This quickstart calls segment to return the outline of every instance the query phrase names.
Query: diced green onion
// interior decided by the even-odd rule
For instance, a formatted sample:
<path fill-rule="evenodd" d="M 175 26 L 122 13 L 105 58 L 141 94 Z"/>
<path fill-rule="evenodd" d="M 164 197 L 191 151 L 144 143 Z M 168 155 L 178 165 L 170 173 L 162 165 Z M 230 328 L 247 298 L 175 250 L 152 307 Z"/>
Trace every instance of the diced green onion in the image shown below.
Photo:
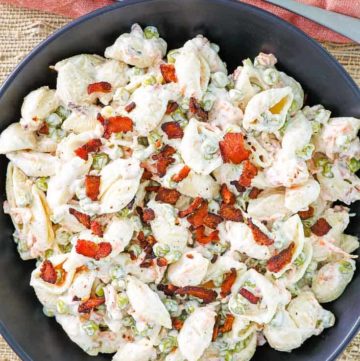
<path fill-rule="evenodd" d="M 332 171 L 332 165 L 328 163 L 323 166 L 322 175 L 325 177 L 329 178 L 333 178 L 334 176 L 334 175 Z"/>
<path fill-rule="evenodd" d="M 197 308 L 198 308 L 199 304 L 197 301 L 193 300 L 186 302 L 185 305 L 185 311 L 189 314 L 193 313 Z"/>
<path fill-rule="evenodd" d="M 176 60 L 176 56 L 179 54 L 179 50 L 175 49 L 171 50 L 170 50 L 167 55 L 167 62 L 173 64 L 174 64 Z"/>
<path fill-rule="evenodd" d="M 63 120 L 59 115 L 55 113 L 52 113 L 48 116 L 47 116 L 45 120 L 49 126 L 54 127 L 56 128 L 62 124 Z"/>
<path fill-rule="evenodd" d="M 312 129 L 313 134 L 318 134 L 320 132 L 322 124 L 316 121 L 312 121 L 311 123 Z"/>
<path fill-rule="evenodd" d="M 144 30 L 144 35 L 146 39 L 159 38 L 159 33 L 156 27 L 152 26 L 147 26 Z"/>
<path fill-rule="evenodd" d="M 177 346 L 177 341 L 176 337 L 170 336 L 161 341 L 159 345 L 159 349 L 161 353 L 165 353 L 166 354 L 171 352 L 173 348 Z"/>
<path fill-rule="evenodd" d="M 110 276 L 113 280 L 116 279 L 124 278 L 126 274 L 124 270 L 120 265 L 115 265 L 110 271 Z"/>
<path fill-rule="evenodd" d="M 58 313 L 63 314 L 67 312 L 68 310 L 68 308 L 64 301 L 60 299 L 61 300 L 58 300 L 56 304 L 56 308 Z"/>
<path fill-rule="evenodd" d="M 117 296 L 117 304 L 120 309 L 124 309 L 129 303 L 129 301 L 128 297 L 124 294 L 120 294 L 118 295 Z"/>
<path fill-rule="evenodd" d="M 154 254 L 158 257 L 162 257 L 166 256 L 169 252 L 170 251 L 170 247 L 167 245 L 166 244 L 162 245 L 158 243 L 157 243 L 153 246 L 153 250 Z"/>
<path fill-rule="evenodd" d="M 168 263 L 172 263 L 177 261 L 181 258 L 182 254 L 180 251 L 176 251 L 172 250 L 168 253 L 167 253 L 165 257 L 168 262 Z"/>
<path fill-rule="evenodd" d="M 349 273 L 353 271 L 353 267 L 350 262 L 346 261 L 341 261 L 339 264 L 339 271 L 344 274 L 347 273 Z"/>
<path fill-rule="evenodd" d="M 149 142 L 147 137 L 145 136 L 141 136 L 137 138 L 138 144 L 143 146 L 145 147 L 149 146 Z"/>
<path fill-rule="evenodd" d="M 134 319 L 130 316 L 126 316 L 128 317 L 123 318 L 122 322 L 125 327 L 130 327 L 135 325 Z"/>
<path fill-rule="evenodd" d="M 36 187 L 42 191 L 46 192 L 48 188 L 48 177 L 39 177 L 35 182 Z"/>
<path fill-rule="evenodd" d="M 54 251 L 51 249 L 47 249 L 49 250 L 46 250 L 44 255 L 46 259 L 47 259 L 53 255 Z"/>
<path fill-rule="evenodd" d="M 143 85 L 152 85 L 156 84 L 157 81 L 155 76 L 152 75 L 150 76 L 143 81 Z"/>
<path fill-rule="evenodd" d="M 356 158 L 351 158 L 349 162 L 348 161 L 348 166 L 351 172 L 356 173 L 360 168 L 360 160 L 354 159 Z"/>
<path fill-rule="evenodd" d="M 70 253 L 72 249 L 73 245 L 70 243 L 69 243 L 65 245 L 60 245 L 62 244 L 58 245 L 58 246 L 62 253 Z"/>
<path fill-rule="evenodd" d="M 90 320 L 91 321 L 88 321 L 82 325 L 83 330 L 85 331 L 88 336 L 93 336 L 98 332 L 99 328 L 99 327 L 94 321 Z"/>
<path fill-rule="evenodd" d="M 64 120 L 70 116 L 71 112 L 70 110 L 65 108 L 66 107 L 60 106 L 56 109 L 55 113 L 63 119 L 61 120 Z"/>
<path fill-rule="evenodd" d="M 99 154 L 94 154 L 93 157 L 92 168 L 99 170 L 101 170 L 109 161 L 109 156 L 105 153 L 97 153 Z"/>
<path fill-rule="evenodd" d="M 178 304 L 175 300 L 169 299 L 165 299 L 164 302 L 164 304 L 166 308 L 169 312 L 171 314 L 177 313 L 179 311 L 179 307 Z"/>
<path fill-rule="evenodd" d="M 315 146 L 311 143 L 310 143 L 306 145 L 300 150 L 297 150 L 296 153 L 297 156 L 305 160 L 307 160 L 311 159 L 314 149 L 315 151 Z"/>
<path fill-rule="evenodd" d="M 95 292 L 96 296 L 101 297 L 105 296 L 104 295 L 104 293 L 103 284 L 98 284 L 95 290 Z"/>

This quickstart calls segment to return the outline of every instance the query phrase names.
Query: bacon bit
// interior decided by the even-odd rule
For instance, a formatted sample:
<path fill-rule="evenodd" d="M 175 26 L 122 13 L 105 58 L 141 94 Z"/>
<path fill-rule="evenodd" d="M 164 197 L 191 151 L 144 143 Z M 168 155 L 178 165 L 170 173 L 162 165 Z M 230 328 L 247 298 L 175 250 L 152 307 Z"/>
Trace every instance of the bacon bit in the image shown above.
<path fill-rule="evenodd" d="M 153 175 L 150 171 L 145 168 L 142 175 L 141 180 L 142 181 L 147 180 L 151 180 Z"/>
<path fill-rule="evenodd" d="M 256 199 L 258 196 L 263 190 L 259 189 L 255 187 L 253 187 L 250 192 L 249 194 L 249 198 L 252 199 Z"/>
<path fill-rule="evenodd" d="M 249 159 L 250 151 L 245 148 L 244 138 L 241 133 L 227 133 L 222 141 L 219 142 L 220 151 L 223 159 L 225 163 L 239 164 L 243 161 Z"/>
<path fill-rule="evenodd" d="M 159 267 L 163 267 L 167 266 L 168 263 L 165 257 L 161 257 L 157 259 L 157 264 Z"/>
<path fill-rule="evenodd" d="M 166 134 L 169 140 L 170 139 L 179 139 L 183 138 L 184 134 L 183 130 L 178 122 L 174 121 L 170 121 L 170 122 L 163 123 L 161 126 L 161 128 Z"/>
<path fill-rule="evenodd" d="M 234 194 L 230 191 L 225 183 L 221 185 L 220 194 L 223 201 L 226 204 L 232 205 L 235 204 L 236 198 Z"/>
<path fill-rule="evenodd" d="M 92 310 L 105 303 L 105 297 L 93 297 L 95 298 L 90 298 L 86 301 L 80 304 L 78 308 L 78 312 L 81 313 L 90 313 Z"/>
<path fill-rule="evenodd" d="M 147 208 L 143 210 L 142 219 L 142 221 L 146 223 L 150 221 L 155 219 L 155 213 L 152 208 Z"/>
<path fill-rule="evenodd" d="M 145 186 L 145 190 L 148 192 L 155 192 L 155 193 L 159 191 L 160 187 L 161 186 L 147 186 L 146 188 Z"/>
<path fill-rule="evenodd" d="M 40 271 L 40 278 L 44 281 L 51 284 L 55 284 L 57 279 L 57 274 L 55 269 L 53 265 L 50 260 L 45 260 L 42 265 Z"/>
<path fill-rule="evenodd" d="M 203 121 L 207 121 L 208 119 L 208 112 L 201 108 L 200 104 L 198 102 L 195 97 L 191 97 L 189 101 L 189 111 L 194 115 L 200 120 Z"/>
<path fill-rule="evenodd" d="M 195 212 L 196 209 L 202 204 L 203 200 L 201 197 L 198 197 L 193 200 L 193 201 L 185 210 L 179 211 L 178 216 L 181 218 L 183 218 L 194 212 Z"/>
<path fill-rule="evenodd" d="M 103 230 L 102 226 L 99 222 L 95 221 L 91 221 L 91 223 L 90 228 L 93 234 L 100 237 L 103 237 Z"/>
<path fill-rule="evenodd" d="M 76 246 L 76 252 L 86 257 L 92 258 L 96 260 L 107 257 L 111 252 L 112 251 L 112 247 L 110 243 L 108 242 L 103 242 L 97 243 L 90 241 L 86 240 L 78 239 Z"/>
<path fill-rule="evenodd" d="M 128 253 L 130 257 L 131 260 L 134 261 L 138 258 L 137 257 L 136 255 L 133 251 L 129 251 Z"/>
<path fill-rule="evenodd" d="M 311 228 L 312 233 L 316 234 L 315 235 L 320 237 L 326 235 L 330 230 L 332 228 L 328 222 L 323 218 L 319 218 L 317 221 Z"/>
<path fill-rule="evenodd" d="M 193 259 L 195 257 L 191 254 L 186 254 L 186 257 L 190 259 Z"/>
<path fill-rule="evenodd" d="M 133 122 L 131 118 L 124 116 L 115 116 L 109 118 L 105 120 L 104 124 L 104 138 L 109 139 L 112 133 L 127 132 L 133 131 Z"/>
<path fill-rule="evenodd" d="M 158 290 L 164 292 L 165 295 L 169 296 L 173 296 L 178 289 L 178 287 L 171 284 L 166 285 L 162 284 L 159 284 L 157 287 Z"/>
<path fill-rule="evenodd" d="M 49 133 L 49 128 L 47 122 L 43 122 L 41 126 L 38 131 L 39 135 L 40 134 L 48 135 Z"/>
<path fill-rule="evenodd" d="M 134 109 L 135 109 L 136 105 L 136 103 L 134 102 L 130 102 L 132 103 L 127 104 L 124 109 L 125 109 L 125 111 L 129 113 Z"/>
<path fill-rule="evenodd" d="M 267 269 L 271 272 L 276 273 L 282 270 L 287 264 L 291 262 L 292 257 L 295 250 L 295 244 L 293 241 L 288 247 L 280 252 L 276 255 L 270 258 L 267 262 Z"/>
<path fill-rule="evenodd" d="M 214 283 L 214 281 L 210 280 L 205 283 L 201 284 L 201 287 L 209 289 L 217 288 L 216 287 Z"/>
<path fill-rule="evenodd" d="M 251 292 L 249 291 L 245 288 L 241 288 L 239 292 L 239 293 L 251 303 L 253 304 L 257 304 L 259 302 L 260 298 L 256 296 Z"/>
<path fill-rule="evenodd" d="M 187 217 L 188 222 L 195 228 L 199 227 L 203 225 L 205 216 L 208 214 L 208 204 L 204 199 L 203 201 L 202 199 L 201 204 L 191 215 Z"/>
<path fill-rule="evenodd" d="M 220 211 L 219 213 L 222 218 L 226 220 L 229 220 L 235 222 L 241 222 L 243 221 L 243 217 L 242 213 L 240 209 L 236 208 L 232 205 L 222 203 L 220 207 Z"/>
<path fill-rule="evenodd" d="M 225 320 L 224 324 L 221 326 L 219 331 L 222 333 L 226 333 L 231 331 L 233 326 L 233 323 L 236 317 L 231 314 L 227 314 Z"/>
<path fill-rule="evenodd" d="M 274 240 L 270 238 L 263 232 L 253 223 L 251 218 L 249 218 L 248 221 L 248 225 L 252 232 L 253 237 L 256 243 L 260 245 L 267 246 L 269 246 L 273 244 L 274 242 Z"/>
<path fill-rule="evenodd" d="M 152 159 L 156 160 L 156 166 L 157 174 L 160 176 L 158 177 L 162 177 L 166 174 L 167 168 L 169 165 L 175 162 L 175 159 L 171 157 L 176 151 L 174 148 L 168 145 L 164 145 L 166 146 L 157 154 L 152 156 Z"/>
<path fill-rule="evenodd" d="M 173 318 L 172 321 L 172 326 L 174 329 L 179 331 L 183 327 L 184 321 L 178 318 Z"/>
<path fill-rule="evenodd" d="M 243 166 L 242 173 L 238 182 L 239 182 L 240 185 L 246 187 L 250 187 L 252 179 L 257 175 L 257 168 L 249 161 L 247 160 L 242 163 Z"/>
<path fill-rule="evenodd" d="M 95 92 L 107 93 L 111 92 L 112 88 L 111 84 L 109 82 L 101 81 L 103 82 L 99 82 L 93 83 L 88 85 L 87 90 L 87 92 L 89 95 Z"/>
<path fill-rule="evenodd" d="M 213 264 L 216 263 L 217 260 L 219 256 L 217 255 L 219 254 L 214 254 L 210 262 Z"/>
<path fill-rule="evenodd" d="M 171 179 L 175 182 L 178 183 L 184 179 L 188 176 L 191 170 L 190 167 L 189 167 L 185 165 L 177 174 L 173 175 Z"/>
<path fill-rule="evenodd" d="M 96 201 L 100 192 L 100 176 L 90 175 L 86 175 L 85 181 L 85 185 L 86 193 L 87 197 L 91 199 L 92 201 Z"/>
<path fill-rule="evenodd" d="M 209 213 L 204 217 L 203 224 L 206 226 L 212 229 L 216 229 L 219 224 L 223 221 L 223 218 L 221 216 L 211 213 Z"/>
<path fill-rule="evenodd" d="M 174 189 L 170 189 L 162 187 L 160 187 L 157 194 L 155 198 L 156 201 L 159 201 L 173 205 L 177 202 L 181 194 L 176 190 Z"/>
<path fill-rule="evenodd" d="M 309 206 L 308 210 L 303 211 L 299 211 L 298 213 L 299 217 L 303 220 L 309 219 L 309 218 L 313 217 L 314 213 L 314 208 L 310 206 Z"/>
<path fill-rule="evenodd" d="M 203 300 L 204 303 L 208 303 L 212 302 L 216 299 L 217 295 L 216 291 L 197 286 L 186 286 L 184 287 L 178 288 L 175 292 L 175 294 L 180 295 L 186 295 L 196 297 Z"/>
<path fill-rule="evenodd" d="M 240 193 L 242 193 L 246 191 L 246 187 L 243 186 L 239 184 L 239 182 L 235 180 L 236 181 L 231 181 L 230 184 L 234 186 L 235 186 L 236 190 Z"/>
<path fill-rule="evenodd" d="M 74 152 L 76 155 L 84 160 L 88 160 L 88 155 L 90 154 L 88 153 L 100 151 L 99 150 L 102 144 L 100 139 L 92 139 L 82 146 L 76 149 Z"/>
<path fill-rule="evenodd" d="M 211 242 L 214 242 L 219 240 L 218 231 L 213 231 L 207 235 L 205 233 L 205 228 L 204 226 L 200 226 L 195 229 L 195 239 L 198 243 L 203 244 L 207 244 Z"/>
<path fill-rule="evenodd" d="M 215 342 L 219 334 L 220 324 L 221 316 L 219 315 L 217 315 L 215 319 L 215 321 L 212 337 L 212 342 Z"/>
<path fill-rule="evenodd" d="M 148 268 L 152 267 L 154 263 L 153 260 L 153 259 L 145 257 L 143 261 L 140 263 L 139 267 L 142 268 Z"/>
<path fill-rule="evenodd" d="M 175 70 L 175 66 L 171 64 L 160 64 L 160 70 L 165 82 L 168 83 L 173 82 L 177 82 L 177 79 Z"/>
<path fill-rule="evenodd" d="M 90 216 L 86 214 L 82 213 L 78 211 L 73 208 L 69 208 L 69 213 L 75 217 L 78 221 L 79 223 L 83 224 L 86 228 L 90 229 L 91 225 Z"/>
<path fill-rule="evenodd" d="M 174 101 L 170 101 L 172 100 L 168 101 L 168 102 L 165 114 L 169 115 L 170 114 L 177 110 L 178 108 L 178 103 Z"/>
<path fill-rule="evenodd" d="M 99 113 L 97 115 L 97 120 L 104 126 L 106 122 L 105 118 Z"/>
<path fill-rule="evenodd" d="M 234 268 L 232 268 L 229 273 L 226 273 L 225 276 L 224 280 L 221 286 L 221 290 L 220 294 L 223 299 L 231 293 L 231 289 L 236 280 L 237 274 L 236 269 Z"/>

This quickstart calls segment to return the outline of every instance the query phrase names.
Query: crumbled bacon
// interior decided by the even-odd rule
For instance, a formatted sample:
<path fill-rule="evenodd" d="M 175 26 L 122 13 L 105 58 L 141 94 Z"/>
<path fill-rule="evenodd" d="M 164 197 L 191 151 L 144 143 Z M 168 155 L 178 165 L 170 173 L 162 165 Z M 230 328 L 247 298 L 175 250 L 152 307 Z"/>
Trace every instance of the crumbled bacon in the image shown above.
<path fill-rule="evenodd" d="M 91 225 L 90 216 L 86 214 L 82 213 L 78 211 L 73 208 L 69 208 L 69 213 L 75 217 L 78 221 L 79 223 L 83 224 L 86 228 L 90 229 Z"/>
<path fill-rule="evenodd" d="M 105 118 L 100 114 L 102 113 L 98 113 L 97 116 L 97 120 L 103 125 L 105 125 L 106 121 Z"/>
<path fill-rule="evenodd" d="M 250 192 L 249 194 L 249 198 L 252 199 L 256 199 L 258 196 L 262 191 L 262 190 L 255 187 L 253 187 Z"/>
<path fill-rule="evenodd" d="M 246 160 L 242 163 L 243 167 L 242 172 L 239 181 L 239 185 L 246 187 L 250 187 L 252 179 L 257 175 L 257 169 L 250 161 Z"/>
<path fill-rule="evenodd" d="M 124 116 L 114 116 L 112 117 L 107 118 L 109 119 L 105 119 L 104 126 L 104 133 L 103 137 L 107 139 L 109 139 L 112 133 L 117 133 L 122 132 L 124 133 L 133 131 L 133 122 L 131 118 Z"/>
<path fill-rule="evenodd" d="M 293 241 L 287 248 L 281 251 L 276 255 L 270 258 L 267 262 L 267 269 L 271 272 L 277 273 L 278 272 L 282 270 L 285 266 L 291 262 L 292 257 L 295 250 L 295 244 Z"/>
<path fill-rule="evenodd" d="M 147 192 L 155 192 L 155 193 L 159 191 L 160 187 L 161 186 L 146 186 L 145 189 Z"/>
<path fill-rule="evenodd" d="M 152 258 L 145 257 L 144 259 L 139 265 L 140 268 L 149 268 L 153 266 L 154 262 Z"/>
<path fill-rule="evenodd" d="M 314 213 L 314 208 L 310 206 L 309 206 L 308 210 L 303 211 L 299 211 L 298 213 L 299 217 L 303 220 L 309 219 L 309 218 L 313 217 Z"/>
<path fill-rule="evenodd" d="M 243 161 L 249 159 L 250 151 L 245 148 L 244 136 L 240 133 L 227 133 L 222 141 L 219 142 L 220 151 L 224 162 L 227 163 L 239 164 Z"/>
<path fill-rule="evenodd" d="M 195 228 L 196 228 L 203 225 L 204 219 L 205 217 L 208 213 L 208 205 L 206 201 L 202 199 L 201 204 L 192 214 L 187 217 L 188 222 Z"/>
<path fill-rule="evenodd" d="M 153 175 L 150 171 L 145 168 L 142 175 L 141 179 L 142 181 L 147 180 L 151 180 Z"/>
<path fill-rule="evenodd" d="M 245 288 L 241 288 L 239 292 L 239 293 L 251 303 L 253 304 L 257 304 L 259 302 L 260 298 L 256 296 L 251 292 Z"/>
<path fill-rule="evenodd" d="M 86 301 L 81 303 L 78 308 L 78 312 L 81 313 L 90 313 L 92 310 L 105 303 L 105 297 L 92 297 L 94 298 L 90 298 Z"/>
<path fill-rule="evenodd" d="M 40 278 L 44 281 L 48 283 L 55 284 L 57 279 L 57 276 L 56 271 L 53 265 L 50 260 L 45 260 L 42 265 L 40 271 Z"/>
<path fill-rule="evenodd" d="M 234 207 L 233 205 L 222 203 L 220 207 L 220 211 L 219 213 L 222 218 L 226 220 L 229 220 L 235 222 L 241 222 L 243 221 L 243 217 L 242 213 L 240 209 Z"/>
<path fill-rule="evenodd" d="M 164 113 L 168 115 L 170 114 L 177 110 L 178 108 L 178 103 L 174 101 L 172 101 L 170 100 L 167 105 L 166 112 Z"/>
<path fill-rule="evenodd" d="M 109 82 L 101 81 L 103 82 L 99 82 L 93 83 L 88 85 L 87 90 L 87 92 L 89 95 L 95 92 L 107 93 L 111 92 L 112 88 L 111 84 Z"/>
<path fill-rule="evenodd" d="M 178 289 L 178 287 L 171 284 L 166 285 L 162 284 L 159 284 L 157 287 L 158 290 L 164 292 L 165 295 L 169 296 L 173 296 Z"/>
<path fill-rule="evenodd" d="M 85 160 L 88 160 L 88 155 L 90 154 L 88 153 L 100 151 L 99 150 L 102 144 L 100 139 L 94 139 L 90 140 L 82 146 L 76 149 L 74 152 L 77 156 Z"/>
<path fill-rule="evenodd" d="M 190 167 L 189 167 L 185 165 L 179 172 L 179 173 L 173 175 L 171 179 L 175 182 L 178 183 L 185 179 L 189 174 L 191 170 Z"/>
<path fill-rule="evenodd" d="M 195 212 L 196 209 L 202 204 L 203 200 L 201 197 L 198 197 L 193 200 L 193 201 L 185 210 L 179 211 L 178 216 L 181 218 L 183 218 L 194 212 Z"/>
<path fill-rule="evenodd" d="M 242 193 L 246 191 L 246 187 L 243 186 L 239 184 L 239 181 L 238 181 L 234 180 L 236 181 L 231 181 L 230 184 L 234 186 L 239 193 Z"/>
<path fill-rule="evenodd" d="M 211 242 L 214 242 L 219 241 L 218 231 L 217 230 L 210 232 L 207 236 L 205 233 L 205 228 L 204 226 L 200 226 L 196 228 L 195 227 L 194 236 L 195 234 L 195 239 L 198 243 L 203 244 L 207 244 Z"/>
<path fill-rule="evenodd" d="M 204 303 L 208 303 L 212 302 L 216 299 L 217 295 L 216 291 L 197 286 L 186 286 L 184 287 L 178 288 L 175 292 L 175 294 L 180 295 L 186 295 L 196 297 L 203 300 Z"/>
<path fill-rule="evenodd" d="M 86 175 L 85 181 L 85 185 L 86 193 L 87 197 L 91 199 L 92 201 L 96 201 L 98 198 L 98 197 L 100 190 L 100 176 L 90 175 Z"/>
<path fill-rule="evenodd" d="M 174 148 L 168 145 L 164 145 L 166 146 L 157 154 L 152 156 L 152 159 L 156 160 L 156 170 L 159 177 L 163 177 L 166 174 L 167 168 L 169 165 L 175 162 L 175 159 L 171 157 L 176 151 Z"/>
<path fill-rule="evenodd" d="M 234 268 L 232 268 L 228 274 L 227 272 L 221 286 L 221 290 L 220 294 L 223 299 L 231 293 L 231 289 L 236 280 L 237 274 L 236 269 Z"/>
<path fill-rule="evenodd" d="M 225 320 L 224 324 L 220 327 L 219 331 L 223 334 L 231 331 L 232 329 L 235 318 L 236 317 L 231 314 L 227 314 Z"/>
<path fill-rule="evenodd" d="M 274 242 L 275 241 L 268 236 L 262 231 L 261 232 L 260 228 L 253 223 L 251 218 L 249 218 L 248 221 L 248 225 L 252 232 L 253 237 L 256 243 L 260 245 L 267 246 L 269 246 L 273 244 Z"/>
<path fill-rule="evenodd" d="M 86 257 L 92 258 L 96 260 L 99 260 L 106 257 L 110 254 L 112 250 L 112 246 L 109 242 L 105 242 L 95 243 L 96 242 L 86 240 L 78 239 L 76 246 L 76 252 Z"/>
<path fill-rule="evenodd" d="M 131 102 L 125 106 L 125 111 L 129 113 L 134 109 L 135 109 L 136 105 L 136 103 L 135 102 Z"/>
<path fill-rule="evenodd" d="M 206 226 L 212 229 L 216 229 L 219 224 L 223 221 L 223 218 L 221 216 L 211 213 L 209 213 L 204 217 L 203 224 Z"/>
<path fill-rule="evenodd" d="M 217 315 L 215 319 L 215 322 L 212 335 L 212 342 L 215 342 L 219 334 L 220 327 L 220 323 L 221 317 L 220 315 Z"/>
<path fill-rule="evenodd" d="M 170 189 L 162 187 L 160 187 L 157 194 L 155 198 L 156 201 L 159 201 L 173 205 L 176 204 L 176 203 L 179 198 L 181 194 L 176 190 L 174 189 Z"/>
<path fill-rule="evenodd" d="M 172 326 L 175 330 L 180 331 L 183 326 L 184 322 L 184 321 L 178 318 L 173 318 L 172 321 Z"/>
<path fill-rule="evenodd" d="M 161 258 L 157 258 L 157 264 L 159 267 L 163 267 L 167 266 L 168 263 L 165 257 L 159 257 Z"/>
<path fill-rule="evenodd" d="M 143 210 L 142 217 L 141 217 L 143 222 L 147 223 L 148 222 L 155 219 L 155 214 L 154 210 L 150 208 L 147 208 Z"/>
<path fill-rule="evenodd" d="M 202 121 L 207 121 L 208 119 L 208 112 L 201 108 L 200 104 L 198 102 L 195 97 L 191 97 L 189 101 L 189 111 L 199 119 Z"/>
<path fill-rule="evenodd" d="M 173 82 L 177 82 L 175 67 L 173 64 L 167 64 L 163 63 L 165 64 L 160 64 L 160 70 L 165 82 L 168 83 Z"/>
<path fill-rule="evenodd" d="M 221 185 L 220 194 L 222 199 L 225 204 L 229 204 L 231 205 L 235 204 L 236 198 L 234 194 L 230 191 L 225 183 Z"/>
<path fill-rule="evenodd" d="M 96 235 L 97 236 L 102 237 L 103 235 L 103 230 L 102 226 L 99 222 L 95 221 L 91 221 L 90 229 L 91 229 L 92 234 Z"/>
<path fill-rule="evenodd" d="M 169 140 L 170 139 L 181 139 L 184 135 L 184 134 L 183 130 L 178 122 L 174 121 L 170 121 L 170 122 L 163 123 L 161 126 L 161 128 L 166 134 Z"/>
<path fill-rule="evenodd" d="M 330 230 L 332 228 L 325 218 L 319 218 L 317 221 L 311 228 L 312 233 L 316 234 L 315 235 L 320 237 L 326 235 Z"/>
<path fill-rule="evenodd" d="M 49 128 L 47 122 L 43 122 L 41 126 L 38 130 L 38 133 L 41 134 L 48 135 L 49 133 Z"/>

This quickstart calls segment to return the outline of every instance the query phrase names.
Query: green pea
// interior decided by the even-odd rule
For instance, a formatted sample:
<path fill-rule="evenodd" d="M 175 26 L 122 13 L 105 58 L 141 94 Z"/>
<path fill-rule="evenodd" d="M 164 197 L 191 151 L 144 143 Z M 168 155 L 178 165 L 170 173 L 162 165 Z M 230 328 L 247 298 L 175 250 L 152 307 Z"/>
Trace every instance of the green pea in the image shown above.
<path fill-rule="evenodd" d="M 48 188 L 48 177 L 39 177 L 41 178 L 37 178 L 37 181 L 36 179 L 35 184 L 39 190 L 46 192 Z"/>
<path fill-rule="evenodd" d="M 96 287 L 95 292 L 95 294 L 99 297 L 103 297 L 104 295 L 104 291 L 103 286 L 104 285 L 100 284 Z"/>
<path fill-rule="evenodd" d="M 176 337 L 170 336 L 161 341 L 159 345 L 159 351 L 162 353 L 166 353 L 166 354 L 171 352 L 173 348 L 177 346 L 177 341 Z"/>
<path fill-rule="evenodd" d="M 349 162 L 348 161 L 348 166 L 351 172 L 356 173 L 360 168 L 360 160 L 354 159 L 356 158 L 351 158 Z"/>
<path fill-rule="evenodd" d="M 82 325 L 83 330 L 85 331 L 88 336 L 93 336 L 99 331 L 99 327 L 94 321 L 90 320 L 91 321 L 88 321 Z"/>
<path fill-rule="evenodd" d="M 334 176 L 334 175 L 332 171 L 332 166 L 331 164 L 327 164 L 323 166 L 322 176 L 323 175 L 325 177 L 329 178 L 333 178 Z"/>
<path fill-rule="evenodd" d="M 109 156 L 105 153 L 99 153 L 93 155 L 93 159 L 92 168 L 99 170 L 101 170 L 109 161 Z"/>
<path fill-rule="evenodd" d="M 159 33 L 156 27 L 152 26 L 147 26 L 144 30 L 144 35 L 146 39 L 159 38 Z"/>

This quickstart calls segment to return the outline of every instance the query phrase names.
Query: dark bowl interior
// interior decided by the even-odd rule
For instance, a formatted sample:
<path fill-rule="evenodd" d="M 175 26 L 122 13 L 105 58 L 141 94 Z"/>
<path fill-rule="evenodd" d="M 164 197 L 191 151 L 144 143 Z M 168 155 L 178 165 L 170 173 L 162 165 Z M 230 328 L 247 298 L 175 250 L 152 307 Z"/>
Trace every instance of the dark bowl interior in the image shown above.
<path fill-rule="evenodd" d="M 56 74 L 46 69 L 58 60 L 80 53 L 103 53 L 104 49 L 135 22 L 145 25 L 151 24 L 157 26 L 171 49 L 182 45 L 186 41 L 200 32 L 221 46 L 221 57 L 227 62 L 230 72 L 245 58 L 254 56 L 261 51 L 272 52 L 279 58 L 279 67 L 300 81 L 308 95 L 308 104 L 320 103 L 332 111 L 334 116 L 351 116 L 360 117 L 360 93 L 358 88 L 338 63 L 317 44 L 291 25 L 268 13 L 235 1 L 225 0 L 153 0 L 149 1 L 129 1 L 100 10 L 72 23 L 52 36 L 30 54 L 12 74 L 0 91 L 0 126 L 1 130 L 12 122 L 19 120 L 19 112 L 23 97 L 30 91 L 45 84 L 55 86 Z M 43 361 L 86 360 L 93 359 L 70 341 L 55 320 L 45 317 L 29 283 L 30 273 L 34 266 L 32 261 L 24 262 L 20 260 L 11 236 L 13 228 L 9 217 L 0 212 L 0 301 L 0 331 L 23 360 Z M 311 338 L 301 347 L 290 354 L 277 352 L 266 346 L 258 348 L 253 360 L 285 361 L 333 360 L 356 333 L 360 323 L 360 309 L 357 304 L 360 292 L 359 271 L 340 299 L 325 306 L 335 313 L 337 320 L 335 327 L 327 330 L 320 336 Z M 3 170 L 0 174 L 1 202 L 5 199 L 5 181 L 6 157 L 0 156 L 0 163 Z M 359 211 L 359 216 L 353 217 L 348 233 L 360 235 Z M 98 356 L 96 360 L 109 360 L 109 356 Z M 352 206 L 352 211 L 358 211 L 359 204 Z"/>

